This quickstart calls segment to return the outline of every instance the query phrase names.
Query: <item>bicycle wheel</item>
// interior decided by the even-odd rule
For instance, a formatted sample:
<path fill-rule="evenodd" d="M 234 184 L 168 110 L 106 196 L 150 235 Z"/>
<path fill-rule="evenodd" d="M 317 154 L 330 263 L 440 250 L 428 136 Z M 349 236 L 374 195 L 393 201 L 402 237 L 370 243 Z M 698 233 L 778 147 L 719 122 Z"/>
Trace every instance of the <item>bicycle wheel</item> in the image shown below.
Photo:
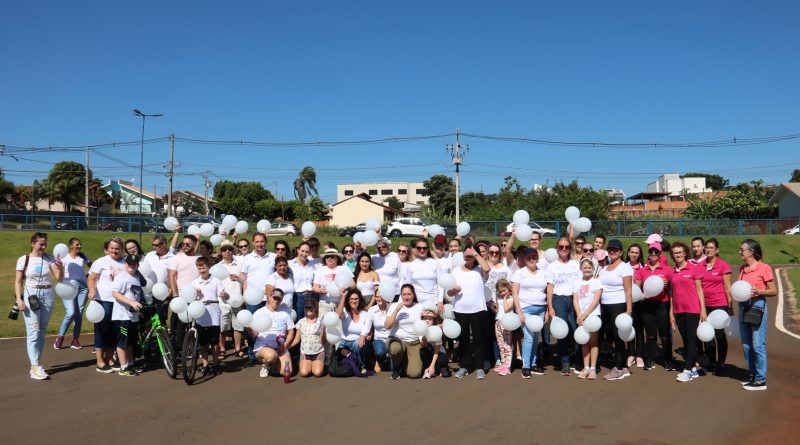
<path fill-rule="evenodd" d="M 175 353 L 170 340 L 165 330 L 159 328 L 156 332 L 156 337 L 164 366 L 165 370 L 170 378 L 175 378 L 177 373 L 177 367 Z"/>
<path fill-rule="evenodd" d="M 184 379 L 187 384 L 192 384 L 196 375 L 198 354 L 197 351 L 197 331 L 193 328 L 187 331 L 184 338 L 182 354 L 182 370 Z"/>

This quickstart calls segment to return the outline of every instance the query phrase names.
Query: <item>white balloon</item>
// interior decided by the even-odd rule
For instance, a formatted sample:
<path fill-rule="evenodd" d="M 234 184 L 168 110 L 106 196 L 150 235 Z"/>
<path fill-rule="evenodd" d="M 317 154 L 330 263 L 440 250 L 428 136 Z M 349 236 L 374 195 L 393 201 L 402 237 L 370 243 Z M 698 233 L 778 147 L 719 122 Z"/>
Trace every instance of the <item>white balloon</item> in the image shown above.
<path fill-rule="evenodd" d="M 229 277 L 230 273 L 225 265 L 219 264 L 215 264 L 217 265 L 212 266 L 209 271 L 211 275 L 220 280 L 223 280 Z"/>
<path fill-rule="evenodd" d="M 576 231 L 582 233 L 591 231 L 592 223 L 588 218 L 584 217 L 580 217 L 572 224 Z"/>
<path fill-rule="evenodd" d="M 249 224 L 245 221 L 238 221 L 235 226 L 235 232 L 240 235 L 243 234 L 247 233 L 249 229 Z"/>
<path fill-rule="evenodd" d="M 102 321 L 105 316 L 105 311 L 102 305 L 98 302 L 94 300 L 91 300 L 85 311 L 87 320 L 93 323 L 98 323 Z"/>
<path fill-rule="evenodd" d="M 456 287 L 456 280 L 451 274 L 447 273 L 443 273 L 438 276 L 437 282 L 439 286 L 446 290 L 452 289 Z"/>
<path fill-rule="evenodd" d="M 251 325 L 251 329 L 257 332 L 262 333 L 268 331 L 272 327 L 273 321 L 271 316 L 269 312 L 266 308 L 259 308 L 253 315 Z"/>
<path fill-rule="evenodd" d="M 337 328 L 333 327 L 328 327 L 325 334 L 326 336 L 326 340 L 329 344 L 333 345 L 337 345 L 340 341 L 341 333 Z"/>
<path fill-rule="evenodd" d="M 229 292 L 228 304 L 233 308 L 237 308 L 241 307 L 244 302 L 244 297 L 238 289 L 234 289 Z"/>
<path fill-rule="evenodd" d="M 169 305 L 170 310 L 174 313 L 178 314 L 186 311 L 188 307 L 186 301 L 181 298 L 173 298 Z"/>
<path fill-rule="evenodd" d="M 245 309 L 241 309 L 237 314 L 237 321 L 244 327 L 250 327 L 252 323 L 253 314 L 249 311 Z"/>
<path fill-rule="evenodd" d="M 463 252 L 458 252 L 452 256 L 451 259 L 451 263 L 453 270 L 457 269 L 461 267 L 465 264 L 465 260 Z"/>
<path fill-rule="evenodd" d="M 335 312 L 327 312 L 323 317 L 323 323 L 326 327 L 331 328 L 337 326 L 340 321 L 340 320 L 337 313 Z"/>
<path fill-rule="evenodd" d="M 187 310 L 177 314 L 180 321 L 187 324 L 191 322 L 192 320 L 189 315 L 188 310 Z"/>
<path fill-rule="evenodd" d="M 362 243 L 364 232 L 358 231 L 360 232 L 356 232 L 353 236 L 353 243 L 356 244 Z"/>
<path fill-rule="evenodd" d="M 245 302 L 249 305 L 254 306 L 260 304 L 264 299 L 264 290 L 256 286 L 249 286 L 246 290 L 243 296 Z"/>
<path fill-rule="evenodd" d="M 587 316 L 583 323 L 583 327 L 585 328 L 587 332 L 591 333 L 599 331 L 602 325 L 602 321 L 599 316 L 595 315 L 596 314 L 592 314 Z"/>
<path fill-rule="evenodd" d="M 218 234 L 214 234 L 210 236 L 210 241 L 213 246 L 218 246 L 222 243 L 223 239 L 222 235 Z"/>
<path fill-rule="evenodd" d="M 302 234 L 307 237 L 312 237 L 315 233 L 317 228 L 315 224 L 311 221 L 307 221 L 302 224 L 301 229 Z"/>
<path fill-rule="evenodd" d="M 396 294 L 396 286 L 393 282 L 386 280 L 382 280 L 379 285 L 378 289 L 378 293 L 382 298 L 388 302 L 391 302 Z"/>
<path fill-rule="evenodd" d="M 431 237 L 434 237 L 441 234 L 444 235 L 445 233 L 444 228 L 441 226 L 437 224 L 432 224 L 428 226 L 427 227 L 428 232 Z"/>
<path fill-rule="evenodd" d="M 69 249 L 67 245 L 62 243 L 57 243 L 59 244 L 56 244 L 53 250 L 53 256 L 57 259 L 61 259 L 66 258 L 67 254 L 68 256 Z"/>
<path fill-rule="evenodd" d="M 146 275 L 146 281 L 144 289 L 145 297 L 150 297 L 148 304 L 152 303 L 152 290 L 154 286 L 157 282 L 157 278 L 154 272 L 150 272 L 150 273 Z"/>
<path fill-rule="evenodd" d="M 717 309 L 708 314 L 707 319 L 715 329 L 724 329 L 726 324 L 729 322 L 730 318 L 729 314 L 725 310 Z"/>
<path fill-rule="evenodd" d="M 443 307 L 443 311 L 442 318 L 445 319 L 449 319 L 454 320 L 455 318 L 454 310 L 454 306 L 451 304 L 444 304 Z"/>
<path fill-rule="evenodd" d="M 151 273 L 152 269 L 151 264 L 147 261 L 140 261 L 138 270 L 143 276 L 147 277 Z"/>
<path fill-rule="evenodd" d="M 523 241 L 529 241 L 532 236 L 533 231 L 532 231 L 531 227 L 526 224 L 522 224 L 516 225 L 515 223 L 515 235 L 518 240 Z"/>
<path fill-rule="evenodd" d="M 566 322 L 562 318 L 555 316 L 550 322 L 550 332 L 553 337 L 557 339 L 562 339 L 567 336 L 569 331 L 569 327 Z"/>
<path fill-rule="evenodd" d="M 235 228 L 236 225 L 238 221 L 237 217 L 233 215 L 226 215 L 223 219 L 221 225 L 228 230 Z"/>
<path fill-rule="evenodd" d="M 643 292 L 639 287 L 638 285 L 634 284 L 632 286 L 632 302 L 637 302 L 643 300 L 645 297 Z"/>
<path fill-rule="evenodd" d="M 187 232 L 188 235 L 196 236 L 199 235 L 200 228 L 196 225 L 193 224 L 188 227 Z"/>
<path fill-rule="evenodd" d="M 333 297 L 337 297 L 341 296 L 340 288 L 335 285 L 337 284 L 333 283 L 329 283 L 326 287 L 326 289 L 328 296 Z"/>
<path fill-rule="evenodd" d="M 56 283 L 54 291 L 63 299 L 66 300 L 73 300 L 77 296 L 79 289 L 77 284 L 71 281 L 67 280 L 67 281 Z"/>
<path fill-rule="evenodd" d="M 381 222 L 376 218 L 370 218 L 366 220 L 365 225 L 367 230 L 371 231 L 375 231 L 381 228 Z"/>
<path fill-rule="evenodd" d="M 179 223 L 177 219 L 174 217 L 168 217 L 164 220 L 163 225 L 167 231 L 172 232 L 176 229 Z"/>
<path fill-rule="evenodd" d="M 658 276 L 652 275 L 646 279 L 643 283 L 643 293 L 646 298 L 651 298 L 656 296 L 660 294 L 664 289 L 664 283 L 663 278 Z"/>
<path fill-rule="evenodd" d="M 265 219 L 262 219 L 257 222 L 257 231 L 261 233 L 268 233 L 271 228 L 271 222 Z"/>
<path fill-rule="evenodd" d="M 565 213 L 565 217 L 570 224 L 574 224 L 576 220 L 580 218 L 580 212 L 578 208 L 574 206 L 571 206 L 566 209 Z"/>
<path fill-rule="evenodd" d="M 361 243 L 367 246 L 371 246 L 376 245 L 380 238 L 376 232 L 372 231 L 367 231 L 363 233 L 361 239 Z"/>
<path fill-rule="evenodd" d="M 354 277 L 350 274 L 342 271 L 336 274 L 334 282 L 338 288 L 343 289 L 350 288 L 353 278 Z"/>
<path fill-rule="evenodd" d="M 443 334 L 442 329 L 438 326 L 430 326 L 427 331 L 426 338 L 431 342 L 437 343 L 441 342 Z"/>
<path fill-rule="evenodd" d="M 574 333 L 574 339 L 577 344 L 583 345 L 589 342 L 590 338 L 590 333 L 582 326 L 578 326 Z"/>
<path fill-rule="evenodd" d="M 519 316 L 515 313 L 511 312 L 506 312 L 503 316 L 501 320 L 501 324 L 504 329 L 509 331 L 513 331 L 517 329 L 521 326 L 521 321 Z"/>
<path fill-rule="evenodd" d="M 525 325 L 529 332 L 539 332 L 543 329 L 544 325 L 544 321 L 541 316 L 533 315 L 529 315 L 525 317 Z"/>
<path fill-rule="evenodd" d="M 715 329 L 709 321 L 703 321 L 698 325 L 696 333 L 698 339 L 703 342 L 709 342 L 713 340 L 715 336 Z"/>
<path fill-rule="evenodd" d="M 545 259 L 548 263 L 552 263 L 556 261 L 558 258 L 558 253 L 556 249 L 554 248 L 550 248 L 546 250 L 544 255 Z"/>
<path fill-rule="evenodd" d="M 164 283 L 155 283 L 152 289 L 152 293 L 155 298 L 160 301 L 165 300 L 168 295 L 169 291 L 168 286 Z"/>
<path fill-rule="evenodd" d="M 200 227 L 199 231 L 202 236 L 206 237 L 210 237 L 215 231 L 215 227 L 210 223 L 203 223 Z"/>
<path fill-rule="evenodd" d="M 197 298 L 197 291 L 192 285 L 187 285 L 180 289 L 179 290 L 179 294 L 181 299 L 185 301 L 187 305 L 196 300 Z"/>
<path fill-rule="evenodd" d="M 413 329 L 416 335 L 420 336 L 424 336 L 427 334 L 428 330 L 428 325 L 425 321 L 420 319 L 413 322 Z"/>
<path fill-rule="evenodd" d="M 188 306 L 187 310 L 189 313 L 190 318 L 195 319 L 202 317 L 206 310 L 204 302 L 199 300 L 193 302 Z"/>
<path fill-rule="evenodd" d="M 295 310 L 293 309 L 291 309 L 290 315 L 292 319 L 293 322 L 296 322 L 297 320 L 297 314 Z"/>
<path fill-rule="evenodd" d="M 462 237 L 467 236 L 471 229 L 469 223 L 465 222 L 461 222 L 457 225 L 456 230 L 457 234 Z"/>
<path fill-rule="evenodd" d="M 748 300 L 752 297 L 752 286 L 748 281 L 740 280 L 733 283 L 731 287 L 731 294 L 733 299 L 738 302 L 744 302 Z"/>
<path fill-rule="evenodd" d="M 623 341 L 628 342 L 633 341 L 635 338 L 636 333 L 635 328 L 631 327 L 628 329 L 619 331 L 619 336 Z"/>
<path fill-rule="evenodd" d="M 633 321 L 631 316 L 626 313 L 622 313 L 617 316 L 615 320 L 615 325 L 619 331 L 625 331 L 631 328 Z"/>
<path fill-rule="evenodd" d="M 456 339 L 460 336 L 461 332 L 461 328 L 459 324 L 454 320 L 448 319 L 444 320 L 442 329 L 445 336 L 451 339 Z"/>
<path fill-rule="evenodd" d="M 420 303 L 420 309 L 422 310 L 426 310 L 434 312 L 438 311 L 437 303 L 431 301 L 423 303 Z"/>
<path fill-rule="evenodd" d="M 530 222 L 530 217 L 527 211 L 523 210 L 517 210 L 513 216 L 513 221 L 515 226 L 526 225 Z"/>

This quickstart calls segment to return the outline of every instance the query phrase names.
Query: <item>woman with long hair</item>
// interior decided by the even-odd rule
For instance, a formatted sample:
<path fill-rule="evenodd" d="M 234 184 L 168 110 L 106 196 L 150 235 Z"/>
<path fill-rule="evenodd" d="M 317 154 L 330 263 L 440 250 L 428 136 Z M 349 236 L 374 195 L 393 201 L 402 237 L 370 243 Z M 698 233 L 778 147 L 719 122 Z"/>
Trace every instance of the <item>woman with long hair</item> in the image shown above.
<path fill-rule="evenodd" d="M 437 279 L 442 272 L 439 262 L 431 256 L 428 240 L 424 238 L 418 238 L 413 243 L 416 259 L 411 262 L 406 272 L 404 283 L 413 285 L 415 290 L 415 294 L 420 303 L 434 303 L 438 305 L 439 312 L 441 312 L 443 304 L 443 294 L 440 294 Z"/>
<path fill-rule="evenodd" d="M 632 315 L 632 298 L 633 270 L 629 264 L 623 260 L 623 245 L 618 239 L 612 239 L 607 245 L 608 264 L 601 269 L 598 275 L 602 285 L 601 304 L 601 311 L 606 340 L 613 339 L 614 347 L 614 366 L 610 372 L 604 376 L 604 380 L 620 380 L 630 375 L 630 372 L 626 365 L 625 343 L 620 337 L 615 324 L 616 317 L 624 313 Z"/>
<path fill-rule="evenodd" d="M 392 305 L 387 312 L 389 314 L 384 323 L 384 328 L 389 330 L 388 347 L 392 369 L 392 380 L 398 380 L 403 370 L 408 378 L 417 379 L 421 377 L 423 372 L 423 365 L 420 355 L 421 346 L 420 338 L 413 329 L 414 322 L 421 319 L 421 306 L 418 302 L 414 286 L 410 284 L 405 284 L 401 287 L 400 300 Z"/>
<path fill-rule="evenodd" d="M 357 261 L 354 278 L 356 286 L 360 291 L 365 303 L 365 308 L 371 307 L 374 303 L 374 296 L 380 283 L 380 278 L 377 272 L 373 270 L 372 258 L 369 253 L 365 251 L 360 254 Z"/>
<path fill-rule="evenodd" d="M 644 368 L 644 334 L 642 314 L 642 301 L 633 302 L 633 326 L 635 330 L 635 340 L 627 343 L 628 352 L 627 365 L 629 368 L 635 366 L 638 368 Z M 626 260 L 633 270 L 635 279 L 636 271 L 644 265 L 644 261 L 642 247 L 637 243 L 633 243 L 627 249 Z"/>
<path fill-rule="evenodd" d="M 732 270 L 729 264 L 719 257 L 719 244 L 716 238 L 709 238 L 705 243 L 704 249 L 705 255 L 705 263 L 700 265 L 702 287 L 706 305 L 708 315 L 715 310 L 722 310 L 731 315 L 732 311 L 732 297 L 730 291 Z M 715 338 L 704 344 L 705 354 L 709 361 L 708 367 L 713 370 L 714 374 L 719 376 L 724 375 L 728 348 L 727 337 L 724 329 L 715 329 Z"/>
<path fill-rule="evenodd" d="M 706 318 L 705 304 L 702 286 L 701 277 L 696 268 L 688 262 L 690 251 L 688 246 L 681 242 L 674 242 L 671 247 L 671 256 L 675 265 L 672 272 L 671 284 L 672 296 L 672 303 L 670 321 L 679 331 L 684 344 L 685 352 L 684 370 L 675 378 L 679 382 L 688 382 L 699 376 L 695 365 L 697 360 L 697 337 L 696 333 L 699 323 Z"/>
<path fill-rule="evenodd" d="M 67 256 L 61 260 L 64 265 L 65 279 L 70 281 L 79 289 L 76 297 L 71 300 L 62 300 L 66 310 L 65 316 L 61 324 L 58 335 L 54 344 L 54 349 L 58 350 L 61 349 L 65 336 L 71 323 L 74 322 L 73 333 L 73 337 L 70 346 L 73 349 L 82 349 L 79 338 L 81 332 L 84 304 L 85 304 L 88 292 L 86 272 L 87 268 L 91 266 L 92 262 L 81 250 L 82 246 L 80 239 L 72 237 L 69 241 L 69 252 Z"/>

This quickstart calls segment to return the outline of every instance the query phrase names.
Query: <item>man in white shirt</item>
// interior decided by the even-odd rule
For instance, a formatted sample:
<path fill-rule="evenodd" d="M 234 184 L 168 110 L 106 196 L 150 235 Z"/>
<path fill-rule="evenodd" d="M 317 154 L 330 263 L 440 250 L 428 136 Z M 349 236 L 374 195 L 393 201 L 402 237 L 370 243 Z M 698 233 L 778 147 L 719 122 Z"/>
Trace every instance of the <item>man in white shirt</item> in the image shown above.
<path fill-rule="evenodd" d="M 258 232 L 253 235 L 252 242 L 253 251 L 246 255 L 242 262 L 241 282 L 243 283 L 243 292 L 246 292 L 249 287 L 257 288 L 264 294 L 268 278 L 274 271 L 276 254 L 267 251 L 267 236 L 263 233 Z M 246 309 L 253 313 L 265 305 L 265 300 L 257 305 L 246 304 Z M 255 354 L 252 347 L 248 351 L 251 364 L 256 362 Z M 253 345 L 255 340 L 252 338 L 248 338 L 248 344 Z"/>

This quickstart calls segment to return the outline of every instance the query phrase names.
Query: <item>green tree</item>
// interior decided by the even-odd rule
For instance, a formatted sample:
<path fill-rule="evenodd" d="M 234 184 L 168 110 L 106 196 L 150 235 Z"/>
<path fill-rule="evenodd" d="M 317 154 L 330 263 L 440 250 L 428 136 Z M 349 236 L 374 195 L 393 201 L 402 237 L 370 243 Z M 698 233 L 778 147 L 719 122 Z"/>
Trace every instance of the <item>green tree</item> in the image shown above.
<path fill-rule="evenodd" d="M 269 190 L 265 189 L 260 182 L 237 182 L 224 180 L 215 184 L 214 189 L 214 197 L 217 202 L 217 207 L 220 212 L 228 214 L 235 214 L 242 218 L 249 218 L 256 217 L 255 203 L 264 200 L 275 200 L 274 196 Z"/>
<path fill-rule="evenodd" d="M 794 169 L 793 171 L 789 182 L 800 182 L 800 169 Z"/>
<path fill-rule="evenodd" d="M 704 219 L 747 219 L 770 218 L 777 216 L 777 204 L 770 204 L 766 192 L 758 191 L 746 184 L 738 184 L 735 189 L 720 197 L 716 196 L 711 199 L 705 200 L 695 197 L 691 197 L 685 214 L 693 218 Z"/>
<path fill-rule="evenodd" d="M 315 196 L 310 199 L 308 203 L 309 215 L 309 219 L 312 220 L 317 221 L 326 219 L 328 211 L 327 206 L 318 196 Z"/>
<path fill-rule="evenodd" d="M 12 195 L 15 193 L 15 188 L 13 183 L 5 179 L 4 174 L 0 169 L 0 203 L 6 203 L 13 199 Z"/>
<path fill-rule="evenodd" d="M 300 172 L 294 183 L 294 193 L 298 200 L 304 203 L 307 196 L 312 194 L 316 196 L 318 193 L 316 187 L 316 183 L 317 177 L 314 168 L 310 166 L 305 166 Z"/>
<path fill-rule="evenodd" d="M 254 205 L 255 216 L 260 219 L 275 220 L 282 217 L 282 212 L 281 203 L 274 199 L 265 199 L 257 202 Z"/>
<path fill-rule="evenodd" d="M 45 194 L 50 201 L 55 201 L 63 203 L 65 211 L 70 211 L 71 207 L 75 204 L 83 202 L 85 194 L 86 178 L 85 165 L 72 161 L 63 161 L 54 165 L 43 184 L 45 190 Z M 89 174 L 89 180 L 92 181 L 92 174 L 90 169 Z"/>
<path fill-rule="evenodd" d="M 398 198 L 394 196 L 391 196 L 387 198 L 383 201 L 390 207 L 396 209 L 403 209 L 403 202 L 398 199 Z"/>
<path fill-rule="evenodd" d="M 455 214 L 455 185 L 451 177 L 444 175 L 435 175 L 423 182 L 423 191 L 422 195 L 428 197 L 430 205 L 434 207 L 439 212 L 445 215 Z"/>
<path fill-rule="evenodd" d="M 10 198 L 11 203 L 17 210 L 26 210 L 26 204 L 30 202 L 31 198 L 31 187 L 25 186 L 16 186 Z"/>
<path fill-rule="evenodd" d="M 683 175 L 683 177 L 704 177 L 706 180 L 706 187 L 710 188 L 713 190 L 724 190 L 728 188 L 730 184 L 728 179 L 723 177 L 719 175 L 706 173 L 691 172 Z"/>

